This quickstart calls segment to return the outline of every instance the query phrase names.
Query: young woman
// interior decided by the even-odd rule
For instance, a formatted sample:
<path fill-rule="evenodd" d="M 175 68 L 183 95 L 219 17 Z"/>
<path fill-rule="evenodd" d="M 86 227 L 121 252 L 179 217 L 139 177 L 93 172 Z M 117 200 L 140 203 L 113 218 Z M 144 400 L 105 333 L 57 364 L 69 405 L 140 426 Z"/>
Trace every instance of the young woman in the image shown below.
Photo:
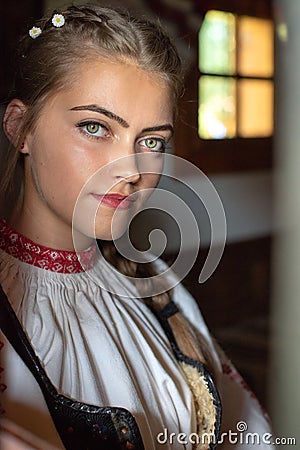
<path fill-rule="evenodd" d="M 73 6 L 44 18 L 33 27 L 21 42 L 13 94 L 4 114 L 4 130 L 10 142 L 1 179 L 0 257 L 1 338 L 3 415 L 56 447 L 75 450 L 104 449 L 214 448 L 217 443 L 225 447 L 243 448 L 241 421 L 260 438 L 269 431 L 268 424 L 256 400 L 212 340 L 194 301 L 180 285 L 171 290 L 172 280 L 155 277 L 166 270 L 160 261 L 137 263 L 119 254 L 113 242 L 126 231 L 130 219 L 157 185 L 163 161 L 163 153 L 173 134 L 177 98 L 183 92 L 180 61 L 174 46 L 158 25 L 100 6 L 86 5 L 79 7 Z M 230 442 L 229 431 L 240 435 L 238 441 Z M 95 237 L 101 250 L 96 250 Z"/>

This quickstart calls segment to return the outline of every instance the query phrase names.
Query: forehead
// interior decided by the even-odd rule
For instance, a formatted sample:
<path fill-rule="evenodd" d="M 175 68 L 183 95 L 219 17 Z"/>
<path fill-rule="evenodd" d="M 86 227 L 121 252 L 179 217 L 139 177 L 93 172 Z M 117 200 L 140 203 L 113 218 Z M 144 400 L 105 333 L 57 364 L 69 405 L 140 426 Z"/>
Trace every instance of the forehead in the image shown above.
<path fill-rule="evenodd" d="M 169 83 L 158 74 L 142 69 L 131 62 L 123 62 L 96 58 L 93 60 L 88 60 L 77 64 L 72 71 L 71 79 L 66 84 L 64 88 L 55 96 L 58 100 L 69 103 L 73 106 L 84 104 L 99 104 L 108 108 L 126 119 L 130 119 L 131 116 L 138 115 L 148 116 L 150 120 L 160 115 L 162 120 L 172 120 L 174 112 L 173 95 Z"/>

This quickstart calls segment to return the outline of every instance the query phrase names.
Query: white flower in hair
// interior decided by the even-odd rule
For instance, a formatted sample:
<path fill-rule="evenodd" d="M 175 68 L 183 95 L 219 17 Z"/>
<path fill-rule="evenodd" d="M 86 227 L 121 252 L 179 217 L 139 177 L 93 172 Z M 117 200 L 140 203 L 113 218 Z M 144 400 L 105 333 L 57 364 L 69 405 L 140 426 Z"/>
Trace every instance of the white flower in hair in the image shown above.
<path fill-rule="evenodd" d="M 38 37 L 42 32 L 41 28 L 37 27 L 33 26 L 35 27 L 32 27 L 29 31 L 29 33 L 30 37 L 34 39 Z"/>
<path fill-rule="evenodd" d="M 52 18 L 52 24 L 56 27 L 62 27 L 65 23 L 65 19 L 63 15 L 61 14 L 54 14 Z"/>

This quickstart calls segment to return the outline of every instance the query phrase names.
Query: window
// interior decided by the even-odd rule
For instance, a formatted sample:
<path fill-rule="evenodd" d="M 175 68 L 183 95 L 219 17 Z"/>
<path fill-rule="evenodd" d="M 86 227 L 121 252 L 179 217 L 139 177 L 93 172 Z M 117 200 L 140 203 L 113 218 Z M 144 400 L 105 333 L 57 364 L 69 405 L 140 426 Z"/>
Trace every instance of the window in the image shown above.
<path fill-rule="evenodd" d="M 186 74 L 186 92 L 181 101 L 178 127 L 175 137 L 175 153 L 187 159 L 208 173 L 258 170 L 269 169 L 272 165 L 272 138 L 274 126 L 274 28 L 272 17 L 272 0 L 249 0 L 242 2 L 235 0 L 204 0 L 197 6 L 200 14 L 198 31 L 189 33 L 189 45 L 195 57 Z"/>
<path fill-rule="evenodd" d="M 273 35 L 273 25 L 271 20 L 245 16 L 238 16 L 228 12 L 212 10 L 207 12 L 199 32 L 199 68 L 201 75 L 199 81 L 199 123 L 198 132 L 200 138 L 211 139 L 233 138 L 239 136 L 244 138 L 259 137 L 270 137 L 273 132 Z"/>

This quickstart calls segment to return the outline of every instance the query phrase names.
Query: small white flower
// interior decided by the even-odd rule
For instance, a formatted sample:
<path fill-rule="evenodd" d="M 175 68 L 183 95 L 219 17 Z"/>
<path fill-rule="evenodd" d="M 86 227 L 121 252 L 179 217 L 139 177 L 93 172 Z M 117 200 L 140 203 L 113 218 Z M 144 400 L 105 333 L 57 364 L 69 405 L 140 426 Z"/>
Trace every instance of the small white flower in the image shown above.
<path fill-rule="evenodd" d="M 63 15 L 61 14 L 54 14 L 54 16 L 52 18 L 52 24 L 56 27 L 62 27 L 65 23 L 65 19 Z"/>
<path fill-rule="evenodd" d="M 37 27 L 33 26 L 35 27 L 32 27 L 29 31 L 29 33 L 30 37 L 34 39 L 38 37 L 42 32 L 41 28 Z"/>

